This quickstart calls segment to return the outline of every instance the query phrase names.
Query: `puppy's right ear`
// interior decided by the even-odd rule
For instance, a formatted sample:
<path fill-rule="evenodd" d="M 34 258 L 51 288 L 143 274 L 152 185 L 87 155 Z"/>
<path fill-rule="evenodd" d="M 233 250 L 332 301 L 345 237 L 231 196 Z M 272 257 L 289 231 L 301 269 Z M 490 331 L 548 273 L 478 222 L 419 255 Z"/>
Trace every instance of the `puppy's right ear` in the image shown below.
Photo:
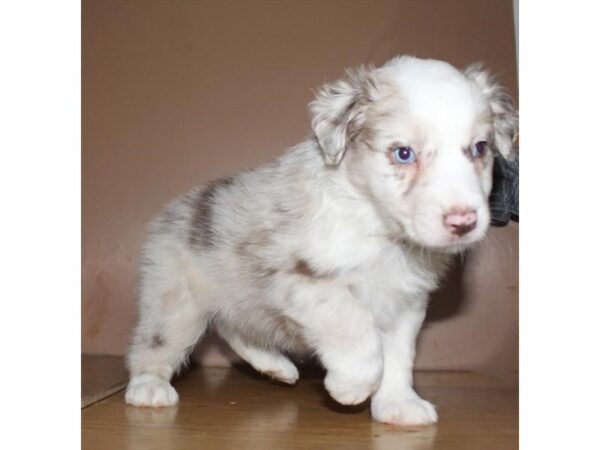
<path fill-rule="evenodd" d="M 311 114 L 311 125 L 322 150 L 326 164 L 336 166 L 341 162 L 349 144 L 360 132 L 365 120 L 365 113 L 369 103 L 375 100 L 376 84 L 373 69 L 364 67 L 354 71 L 348 71 L 346 78 L 323 86 L 317 93 L 315 98 L 309 105 L 309 110 Z"/>

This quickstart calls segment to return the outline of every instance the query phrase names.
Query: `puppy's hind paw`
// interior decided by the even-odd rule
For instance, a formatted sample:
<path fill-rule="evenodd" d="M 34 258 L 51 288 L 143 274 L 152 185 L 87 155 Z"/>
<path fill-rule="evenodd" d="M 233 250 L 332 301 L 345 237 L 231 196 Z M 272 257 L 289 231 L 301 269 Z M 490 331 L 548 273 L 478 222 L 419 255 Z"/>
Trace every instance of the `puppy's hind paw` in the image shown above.
<path fill-rule="evenodd" d="M 148 374 L 144 374 L 133 377 L 130 381 L 126 391 L 125 398 L 126 403 L 135 406 L 147 406 L 154 407 L 171 406 L 177 403 L 179 398 L 177 393 L 174 388 L 170 385 L 168 381 L 156 375 Z"/>
<path fill-rule="evenodd" d="M 298 369 L 296 368 L 294 364 L 287 360 L 281 359 L 283 360 L 278 361 L 278 364 L 271 368 L 262 371 L 262 373 L 274 379 L 287 384 L 294 385 L 297 381 L 299 377 Z"/>

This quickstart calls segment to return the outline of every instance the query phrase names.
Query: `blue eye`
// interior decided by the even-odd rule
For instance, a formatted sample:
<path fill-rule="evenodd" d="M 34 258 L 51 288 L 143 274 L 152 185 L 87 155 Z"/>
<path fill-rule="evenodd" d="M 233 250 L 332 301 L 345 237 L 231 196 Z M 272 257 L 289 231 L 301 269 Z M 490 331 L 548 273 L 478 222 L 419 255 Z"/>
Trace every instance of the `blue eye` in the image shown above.
<path fill-rule="evenodd" d="M 478 141 L 471 149 L 471 154 L 473 158 L 478 158 L 482 157 L 485 153 L 488 145 L 486 141 Z"/>
<path fill-rule="evenodd" d="M 402 146 L 404 147 L 397 147 L 393 149 L 392 154 L 395 162 L 402 164 L 413 164 L 416 160 L 416 156 L 414 150 L 410 147 Z"/>

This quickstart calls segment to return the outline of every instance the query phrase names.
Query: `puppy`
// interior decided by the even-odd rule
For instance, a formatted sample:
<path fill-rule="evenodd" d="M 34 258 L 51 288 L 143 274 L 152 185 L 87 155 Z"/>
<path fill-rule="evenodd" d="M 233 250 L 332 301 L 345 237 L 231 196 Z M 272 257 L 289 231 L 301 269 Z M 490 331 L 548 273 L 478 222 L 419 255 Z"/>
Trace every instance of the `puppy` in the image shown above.
<path fill-rule="evenodd" d="M 452 256 L 483 237 L 490 221 L 488 198 L 492 184 L 493 151 L 508 157 L 517 126 L 517 114 L 509 97 L 478 64 L 461 71 L 444 62 L 403 56 L 391 60 L 379 68 L 363 68 L 349 73 L 345 79 L 323 86 L 309 106 L 314 134 L 270 164 L 198 188 L 170 203 L 149 225 L 140 268 L 139 318 L 126 359 L 131 377 L 126 393 L 126 403 L 138 406 L 164 406 L 176 404 L 179 396 L 168 381 L 209 326 L 216 330 L 237 354 L 260 372 L 291 385 L 298 380 L 298 370 L 287 355 L 309 351 L 317 355 L 326 370 L 325 387 L 335 400 L 347 406 L 371 399 L 371 413 L 376 421 L 411 426 L 437 422 L 436 408 L 412 390 L 412 372 L 416 339 L 425 315 L 429 292 L 435 289 Z"/>

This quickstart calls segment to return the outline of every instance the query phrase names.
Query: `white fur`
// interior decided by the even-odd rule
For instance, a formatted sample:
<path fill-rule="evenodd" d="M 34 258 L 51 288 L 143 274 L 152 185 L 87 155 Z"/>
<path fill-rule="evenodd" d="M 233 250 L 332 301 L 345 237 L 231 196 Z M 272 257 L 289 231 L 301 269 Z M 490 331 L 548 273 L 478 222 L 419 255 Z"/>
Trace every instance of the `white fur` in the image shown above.
<path fill-rule="evenodd" d="M 154 407 L 175 405 L 178 401 L 178 395 L 174 388 L 169 383 L 166 379 L 154 374 L 143 374 L 135 376 L 131 379 L 126 392 L 126 402 L 138 406 L 150 406 Z"/>
<path fill-rule="evenodd" d="M 420 398 L 411 387 L 416 338 L 425 315 L 428 294 L 435 289 L 451 255 L 483 237 L 489 222 L 487 200 L 491 187 L 492 152 L 477 160 L 468 157 L 470 147 L 479 140 L 488 140 L 492 147 L 506 155 L 510 134 L 516 132 L 516 114 L 503 93 L 478 66 L 462 72 L 443 62 L 406 57 L 394 59 L 379 69 L 360 69 L 343 80 L 324 86 L 310 106 L 314 135 L 271 164 L 195 190 L 173 201 L 149 226 L 141 264 L 138 321 L 127 357 L 131 378 L 125 400 L 132 405 L 170 405 L 178 400 L 168 381 L 208 326 L 216 330 L 240 356 L 261 372 L 288 383 L 296 383 L 298 371 L 285 353 L 314 352 L 327 370 L 324 386 L 340 404 L 358 404 L 372 395 L 372 413 L 376 420 L 402 425 L 423 425 L 438 420 L 433 406 Z M 456 207 L 477 211 L 477 227 L 463 236 L 455 236 L 443 225 L 443 215 Z M 389 157 L 394 144 L 413 147 L 419 163 L 407 166 L 396 163 Z"/>

